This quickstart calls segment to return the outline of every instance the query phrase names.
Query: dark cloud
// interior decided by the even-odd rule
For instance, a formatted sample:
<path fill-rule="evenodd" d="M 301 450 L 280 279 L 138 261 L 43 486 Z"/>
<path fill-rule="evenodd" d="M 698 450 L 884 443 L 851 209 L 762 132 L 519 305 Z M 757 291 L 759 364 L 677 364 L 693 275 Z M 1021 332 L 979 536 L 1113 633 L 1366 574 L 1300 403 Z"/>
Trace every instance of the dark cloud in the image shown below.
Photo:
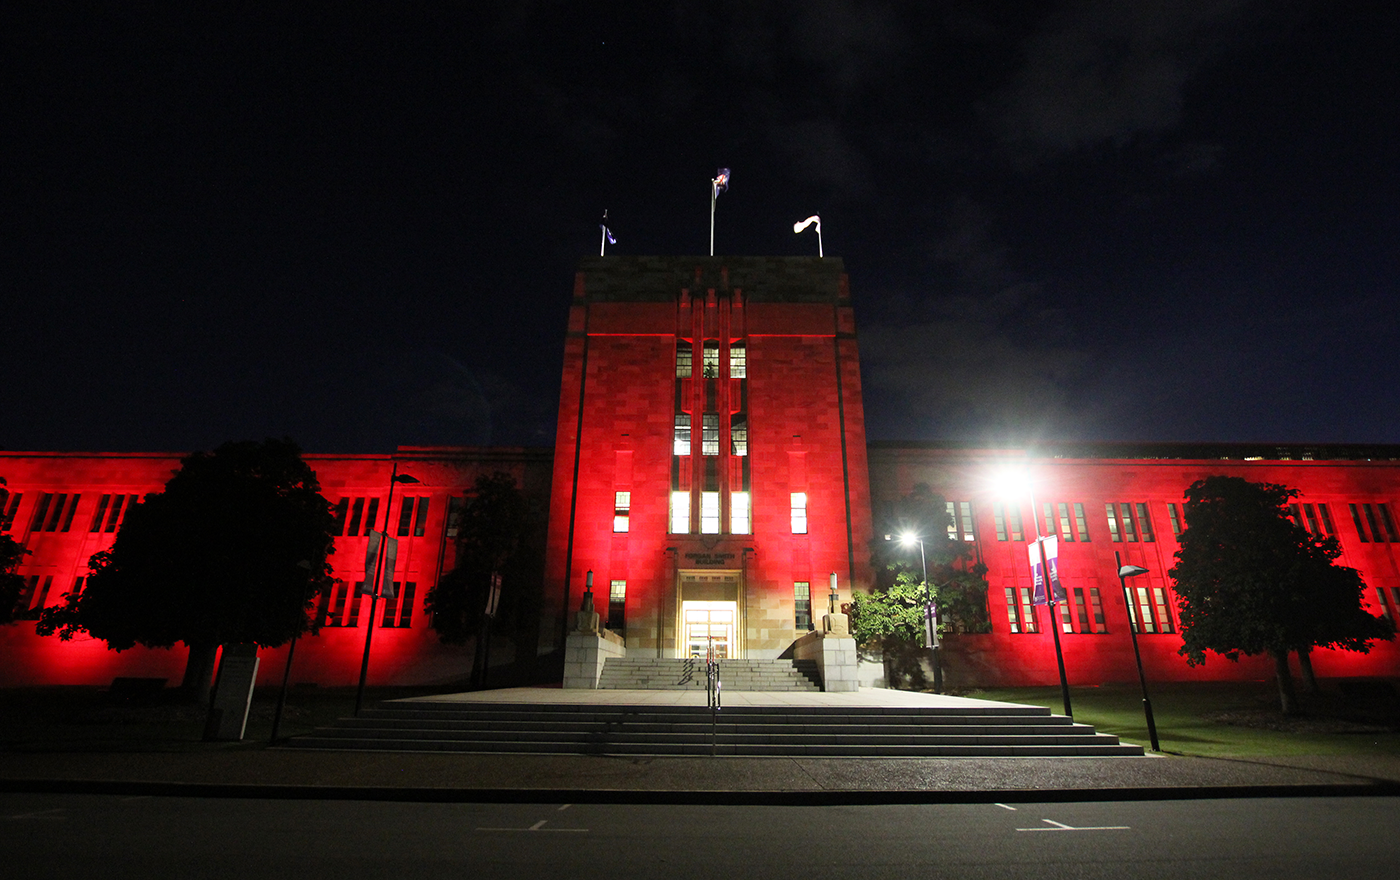
<path fill-rule="evenodd" d="M 1174 128 L 1181 122 L 1187 86 L 1196 75 L 1230 45 L 1257 0 L 1179 0 L 1169 3 L 1126 3 L 1115 0 L 1084 0 L 1067 4 L 1049 17 L 1024 46 L 1025 61 L 1007 87 L 987 104 L 994 126 L 1012 147 L 1034 154 L 1055 154 L 1077 150 L 1103 142 L 1122 143 L 1134 137 Z"/>

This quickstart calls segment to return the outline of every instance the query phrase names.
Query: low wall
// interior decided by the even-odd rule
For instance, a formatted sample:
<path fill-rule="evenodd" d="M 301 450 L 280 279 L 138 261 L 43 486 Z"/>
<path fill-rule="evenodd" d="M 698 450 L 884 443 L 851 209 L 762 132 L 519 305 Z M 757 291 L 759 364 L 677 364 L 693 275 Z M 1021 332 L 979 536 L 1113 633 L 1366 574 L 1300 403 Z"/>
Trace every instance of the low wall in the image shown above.
<path fill-rule="evenodd" d="M 792 648 L 794 660 L 815 660 L 822 680 L 822 689 L 826 692 L 848 692 L 858 690 L 856 644 L 854 638 L 847 636 L 834 636 L 821 632 L 810 632 L 795 641 Z"/>
<path fill-rule="evenodd" d="M 563 682 L 563 689 L 596 689 L 603 666 L 608 657 L 626 657 L 626 646 L 622 638 L 608 630 L 601 630 L 597 632 L 573 632 L 568 635 L 566 643 Z"/>

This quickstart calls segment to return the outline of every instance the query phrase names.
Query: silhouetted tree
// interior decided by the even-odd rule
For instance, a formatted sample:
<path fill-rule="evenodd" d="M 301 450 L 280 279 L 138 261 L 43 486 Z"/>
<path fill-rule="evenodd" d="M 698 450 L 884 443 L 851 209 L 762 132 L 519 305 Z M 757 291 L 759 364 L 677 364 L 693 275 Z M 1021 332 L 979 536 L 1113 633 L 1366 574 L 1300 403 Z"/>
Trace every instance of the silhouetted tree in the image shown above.
<path fill-rule="evenodd" d="M 508 631 L 518 630 L 523 620 L 533 620 L 531 600 L 539 591 L 542 560 L 542 536 L 540 515 L 509 473 L 497 472 L 479 477 L 462 510 L 458 525 L 456 564 L 426 596 L 425 606 L 431 615 L 432 625 L 442 643 L 460 645 L 476 640 L 476 654 L 471 680 L 478 685 L 484 680 L 485 644 L 489 625 Z M 493 573 L 501 577 L 501 593 L 495 621 L 486 621 L 485 613 Z"/>
<path fill-rule="evenodd" d="M 186 458 L 163 492 L 149 495 L 128 513 L 111 549 L 91 557 L 91 574 L 82 593 L 66 595 L 64 604 L 44 610 L 37 631 L 67 639 L 84 631 L 119 651 L 135 646 L 170 647 L 181 641 L 190 648 L 183 686 L 190 698 L 207 699 L 218 646 L 244 642 L 276 647 L 311 628 L 315 598 L 330 584 L 328 557 L 333 552 L 331 511 L 314 474 L 290 439 L 225 443 L 212 453 L 196 453 Z"/>
<path fill-rule="evenodd" d="M 0 535 L 0 625 L 12 623 L 21 611 L 17 606 L 24 586 L 23 578 L 15 571 L 27 551 L 23 546 L 8 535 Z"/>
<path fill-rule="evenodd" d="M 1288 502 L 1300 493 L 1283 485 L 1251 482 L 1237 477 L 1213 476 L 1195 482 L 1185 493 L 1185 528 L 1170 576 L 1176 581 L 1183 644 L 1180 651 L 1191 665 L 1203 664 L 1207 650 L 1236 661 L 1240 655 L 1270 654 L 1275 660 L 1281 708 L 1287 715 L 1299 712 L 1288 661 L 1289 652 L 1327 646 L 1366 653 L 1372 640 L 1393 638 L 1390 622 L 1367 613 L 1362 606 L 1364 583 L 1355 569 L 1334 564 L 1341 551 L 1335 537 L 1315 538 L 1289 518 Z"/>

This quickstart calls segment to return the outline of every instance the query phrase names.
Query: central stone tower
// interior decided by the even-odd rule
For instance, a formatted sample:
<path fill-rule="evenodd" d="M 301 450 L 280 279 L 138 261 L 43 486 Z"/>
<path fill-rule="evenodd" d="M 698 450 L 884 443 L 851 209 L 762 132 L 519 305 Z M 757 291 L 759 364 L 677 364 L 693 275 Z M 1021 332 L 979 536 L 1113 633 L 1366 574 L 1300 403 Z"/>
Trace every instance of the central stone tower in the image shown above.
<path fill-rule="evenodd" d="M 870 502 L 858 353 L 847 279 L 839 258 L 597 257 L 583 260 L 576 275 L 567 331 L 551 497 L 541 653 L 559 651 L 590 581 L 601 624 L 623 639 L 629 656 L 686 657 L 712 650 L 724 657 L 774 658 L 813 627 L 813 605 L 824 609 L 833 572 L 843 599 L 869 585 Z"/>

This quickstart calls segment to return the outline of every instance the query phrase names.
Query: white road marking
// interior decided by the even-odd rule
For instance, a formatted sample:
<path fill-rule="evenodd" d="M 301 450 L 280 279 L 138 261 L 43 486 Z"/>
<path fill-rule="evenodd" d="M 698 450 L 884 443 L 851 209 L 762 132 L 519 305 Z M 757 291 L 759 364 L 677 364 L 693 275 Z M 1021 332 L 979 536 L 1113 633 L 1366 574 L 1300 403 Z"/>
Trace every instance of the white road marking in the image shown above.
<path fill-rule="evenodd" d="M 1096 826 L 1074 827 L 1048 819 L 1042 819 L 1042 821 L 1054 827 L 1017 828 L 1016 831 L 1021 832 L 1086 831 L 1119 830 L 1130 830 L 1130 826 Z"/>
<path fill-rule="evenodd" d="M 569 809 L 573 804 L 565 804 L 560 806 L 557 811 L 563 811 Z"/>
<path fill-rule="evenodd" d="M 587 833 L 590 829 L 574 828 L 547 828 L 543 827 L 547 822 L 547 820 L 542 820 L 527 828 L 485 827 L 478 827 L 475 831 L 482 832 L 533 832 L 538 831 L 553 832 L 576 833 Z"/>
<path fill-rule="evenodd" d="M 994 805 L 1010 811 L 1016 811 L 1017 808 L 1001 803 L 996 803 Z"/>

